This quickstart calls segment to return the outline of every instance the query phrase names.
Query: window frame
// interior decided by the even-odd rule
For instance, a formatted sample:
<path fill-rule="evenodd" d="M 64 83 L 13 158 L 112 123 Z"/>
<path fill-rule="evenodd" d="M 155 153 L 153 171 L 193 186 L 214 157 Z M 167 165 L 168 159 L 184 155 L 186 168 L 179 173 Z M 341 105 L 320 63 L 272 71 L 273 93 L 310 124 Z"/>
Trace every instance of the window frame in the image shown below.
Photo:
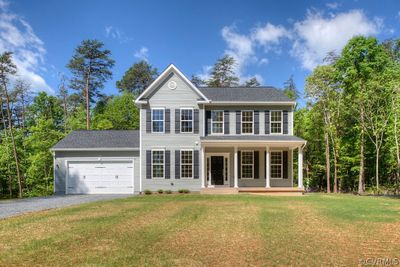
<path fill-rule="evenodd" d="M 163 107 L 153 107 L 155 108 L 151 108 L 151 133 L 153 133 L 157 134 L 157 133 L 161 134 L 165 133 L 165 108 Z M 153 121 L 162 121 L 160 120 L 153 120 L 153 111 L 156 110 L 162 110 L 163 114 L 163 118 L 162 123 L 163 121 L 163 129 L 162 133 L 161 131 L 159 132 L 155 132 L 154 129 Z"/>
<path fill-rule="evenodd" d="M 224 110 L 211 110 L 211 134 L 216 135 L 222 135 L 226 134 L 224 132 L 224 117 L 225 113 L 224 115 Z M 222 122 L 220 121 L 216 122 L 215 123 L 213 119 L 213 115 L 212 113 L 215 112 L 222 112 Z M 213 124 L 216 123 L 222 123 L 222 132 L 220 133 L 214 133 L 213 128 Z"/>
<path fill-rule="evenodd" d="M 194 149 L 180 149 L 180 178 L 183 179 L 193 179 L 194 177 Z M 192 159 L 191 167 L 192 165 L 191 173 L 191 177 L 183 177 L 182 174 L 183 173 L 182 170 L 183 165 L 188 166 L 190 166 L 191 165 L 187 163 L 183 164 L 182 161 L 182 152 L 184 151 L 190 151 L 192 155 L 191 159 Z"/>
<path fill-rule="evenodd" d="M 151 178 L 154 179 L 165 179 L 165 149 L 152 149 L 151 152 Z M 159 163 L 154 164 L 153 159 L 153 152 L 159 152 L 162 151 L 163 153 L 163 163 L 161 164 Z M 161 166 L 162 165 L 163 167 L 163 177 L 154 177 L 154 172 L 153 165 L 157 165 Z"/>
<path fill-rule="evenodd" d="M 187 134 L 195 133 L 194 132 L 194 108 L 192 107 L 184 107 L 180 108 L 180 133 Z M 182 110 L 191 110 L 192 114 L 192 119 L 190 120 L 182 120 Z M 191 121 L 192 123 L 191 132 L 183 132 L 182 129 L 183 121 L 187 122 Z"/>
<path fill-rule="evenodd" d="M 250 180 L 254 179 L 255 165 L 254 152 L 256 151 L 252 150 L 242 150 L 240 154 L 241 159 L 240 163 L 241 177 L 239 178 L 244 179 Z M 251 152 L 252 154 L 252 164 L 244 164 L 243 161 L 243 152 Z M 243 177 L 243 165 L 252 166 L 252 177 Z"/>
<path fill-rule="evenodd" d="M 279 135 L 283 134 L 283 111 L 281 110 L 271 110 L 270 113 L 269 124 L 270 124 L 269 126 L 270 134 L 275 135 Z M 277 133 L 272 133 L 272 123 L 278 123 L 278 121 L 276 121 L 272 122 L 272 113 L 274 112 L 280 112 L 281 114 L 281 121 L 279 122 L 280 124 L 280 129 L 281 131 Z"/>
<path fill-rule="evenodd" d="M 270 164 L 270 179 L 283 179 L 283 167 L 284 169 L 283 162 L 283 150 L 274 150 L 270 151 L 271 155 Z M 279 177 L 272 177 L 272 166 L 274 165 L 279 166 L 281 166 L 281 176 Z M 279 164 L 274 163 L 273 165 L 272 161 L 272 153 L 280 153 L 281 157 L 281 163 Z"/>
<path fill-rule="evenodd" d="M 242 110 L 241 113 L 241 134 L 244 135 L 254 135 L 254 110 Z M 252 128 L 252 132 L 250 133 L 244 133 L 243 130 L 243 123 L 251 123 L 249 122 L 243 122 L 243 113 L 245 112 L 252 112 L 252 122 L 251 120 Z"/>

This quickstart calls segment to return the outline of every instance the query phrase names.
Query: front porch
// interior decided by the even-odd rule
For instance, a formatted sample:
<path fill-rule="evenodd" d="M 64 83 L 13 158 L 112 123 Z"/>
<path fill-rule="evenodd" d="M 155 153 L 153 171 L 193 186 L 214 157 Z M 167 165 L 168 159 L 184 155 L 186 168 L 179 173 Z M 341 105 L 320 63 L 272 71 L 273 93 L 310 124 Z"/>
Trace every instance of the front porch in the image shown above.
<path fill-rule="evenodd" d="M 296 195 L 304 193 L 302 168 L 303 166 L 303 148 L 306 141 L 295 139 L 297 140 L 275 141 L 262 140 L 255 142 L 250 140 L 244 141 L 208 140 L 202 140 L 200 157 L 202 165 L 201 186 L 201 194 L 226 194 L 247 193 L 277 195 Z M 294 183 L 294 170 L 293 166 L 294 156 L 294 152 L 297 152 L 298 160 L 297 184 Z"/>

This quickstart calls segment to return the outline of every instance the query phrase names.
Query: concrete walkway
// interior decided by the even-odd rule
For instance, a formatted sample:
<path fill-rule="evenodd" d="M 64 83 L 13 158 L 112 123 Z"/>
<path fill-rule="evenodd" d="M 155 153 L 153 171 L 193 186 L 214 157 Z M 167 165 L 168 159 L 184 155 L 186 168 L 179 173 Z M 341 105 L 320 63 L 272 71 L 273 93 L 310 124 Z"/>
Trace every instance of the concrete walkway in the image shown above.
<path fill-rule="evenodd" d="M 115 199 L 120 198 L 132 197 L 134 195 L 122 195 L 58 195 L 43 197 L 38 197 L 21 199 L 5 200 L 0 200 L 0 219 L 22 214 L 24 213 L 44 210 L 63 207 L 84 203 L 94 202 L 98 201 Z"/>

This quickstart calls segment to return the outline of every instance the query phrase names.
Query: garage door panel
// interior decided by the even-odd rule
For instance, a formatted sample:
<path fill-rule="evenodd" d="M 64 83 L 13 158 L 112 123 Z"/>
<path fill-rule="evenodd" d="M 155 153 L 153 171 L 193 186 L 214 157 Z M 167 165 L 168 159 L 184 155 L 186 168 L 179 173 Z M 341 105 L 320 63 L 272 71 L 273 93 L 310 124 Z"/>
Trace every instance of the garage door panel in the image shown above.
<path fill-rule="evenodd" d="M 69 163 L 68 192 L 73 194 L 82 193 L 95 193 L 99 194 L 104 193 L 133 193 L 133 167 L 131 161 L 120 161 L 116 162 L 110 161 L 105 162 L 73 162 Z"/>

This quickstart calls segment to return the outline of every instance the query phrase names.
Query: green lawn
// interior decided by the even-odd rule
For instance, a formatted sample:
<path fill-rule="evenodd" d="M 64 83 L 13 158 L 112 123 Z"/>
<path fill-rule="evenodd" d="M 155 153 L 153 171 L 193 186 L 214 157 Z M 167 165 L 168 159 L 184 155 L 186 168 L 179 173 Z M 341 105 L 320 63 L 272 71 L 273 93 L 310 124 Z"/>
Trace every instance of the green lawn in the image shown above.
<path fill-rule="evenodd" d="M 400 258 L 400 200 L 396 199 L 317 194 L 300 197 L 271 197 L 248 195 L 214 196 L 206 195 L 171 195 L 134 197 L 110 201 L 87 204 L 55 210 L 34 213 L 0 221 L 0 265 L 5 266 L 19 265 L 33 266 L 40 265 L 53 266 L 57 265 L 168 266 L 245 266 L 296 265 L 307 266 L 342 265 L 352 266 L 358 265 L 360 260 L 372 257 Z"/>

